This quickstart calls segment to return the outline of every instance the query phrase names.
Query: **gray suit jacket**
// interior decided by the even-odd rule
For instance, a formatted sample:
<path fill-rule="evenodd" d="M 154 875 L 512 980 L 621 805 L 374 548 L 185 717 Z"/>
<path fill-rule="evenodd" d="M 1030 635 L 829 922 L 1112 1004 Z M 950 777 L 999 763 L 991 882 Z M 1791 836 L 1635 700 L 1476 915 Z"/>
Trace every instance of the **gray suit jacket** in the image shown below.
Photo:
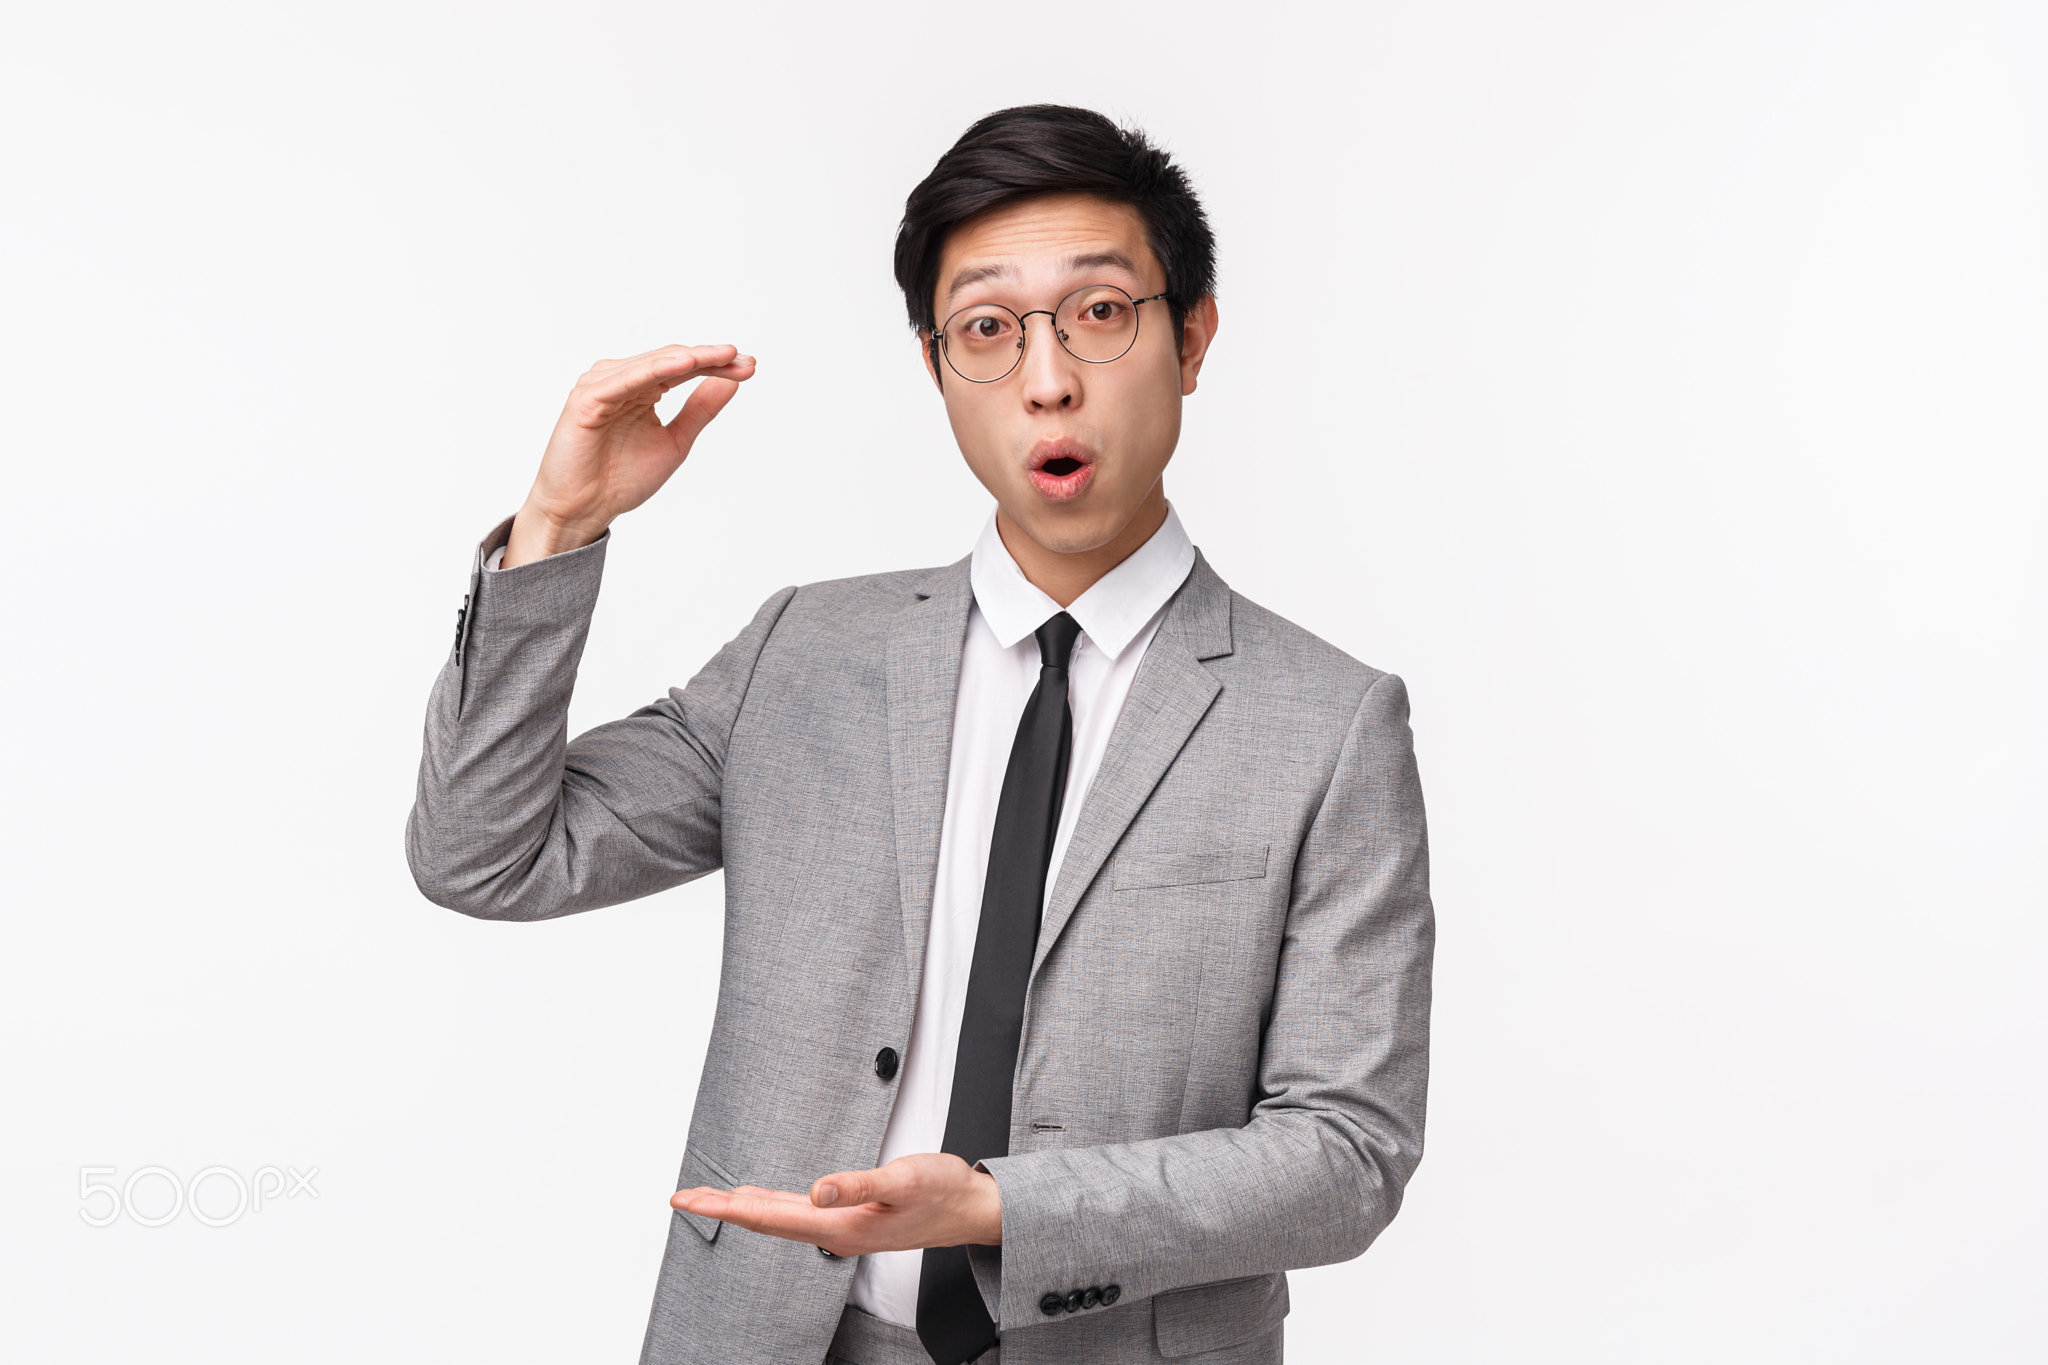
<path fill-rule="evenodd" d="M 1003 1246 L 970 1253 L 1011 1365 L 1040 1362 L 1277 1361 L 1288 1270 L 1358 1256 L 1393 1216 L 1422 1149 L 1433 933 L 1424 820 L 1403 685 L 1238 596 L 1199 558 L 1147 651 L 1086 802 L 1042 923 L 1015 1080 L 1010 1155 L 985 1163 L 1002 1192 Z M 539 920 L 630 900 L 724 868 L 726 903 L 720 997 L 678 1183 L 804 1189 L 820 1174 L 874 1164 L 895 1095 L 873 1065 L 881 1046 L 905 1047 L 916 1009 L 944 805 L 953 709 L 971 595 L 967 563 L 780 590 L 687 686 L 629 717 L 568 740 L 565 719 L 606 553 L 604 543 L 473 580 L 454 649 L 434 688 L 407 850 L 418 885 L 436 903 L 486 919 Z M 845 1304 L 853 1266 L 809 1247 L 674 1213 L 642 1360 L 819 1364 Z M 1046 1317 L 1044 1294 L 1119 1284 L 1116 1304 Z"/>

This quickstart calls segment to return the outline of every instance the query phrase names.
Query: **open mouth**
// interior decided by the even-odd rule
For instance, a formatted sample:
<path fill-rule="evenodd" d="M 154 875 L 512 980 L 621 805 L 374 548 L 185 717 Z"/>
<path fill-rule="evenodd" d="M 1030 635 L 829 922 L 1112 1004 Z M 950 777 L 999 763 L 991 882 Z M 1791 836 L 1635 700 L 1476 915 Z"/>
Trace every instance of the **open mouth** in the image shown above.
<path fill-rule="evenodd" d="M 1079 443 L 1071 440 L 1061 439 L 1041 442 L 1031 453 L 1028 463 L 1028 475 L 1035 489 L 1048 500 L 1056 502 L 1070 501 L 1079 496 L 1092 478 L 1095 465 L 1093 454 Z"/>

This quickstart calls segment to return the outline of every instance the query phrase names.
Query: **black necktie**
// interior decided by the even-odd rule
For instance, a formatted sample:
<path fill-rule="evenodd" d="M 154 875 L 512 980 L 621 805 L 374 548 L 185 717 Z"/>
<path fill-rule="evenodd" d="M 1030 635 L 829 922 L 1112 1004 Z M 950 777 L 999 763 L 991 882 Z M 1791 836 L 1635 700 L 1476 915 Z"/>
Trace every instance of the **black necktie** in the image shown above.
<path fill-rule="evenodd" d="M 1013 1084 L 1028 981 L 1036 945 L 1050 859 L 1064 795 L 1072 741 L 1068 667 L 1080 626 L 1063 611 L 1035 631 L 1041 655 L 1041 675 L 1020 720 L 1000 793 L 963 1016 L 943 1149 L 970 1163 L 1007 1154 Z M 965 1247 L 927 1248 L 923 1254 L 916 1318 L 916 1331 L 936 1365 L 962 1365 L 998 1343 L 998 1332 L 976 1285 Z"/>

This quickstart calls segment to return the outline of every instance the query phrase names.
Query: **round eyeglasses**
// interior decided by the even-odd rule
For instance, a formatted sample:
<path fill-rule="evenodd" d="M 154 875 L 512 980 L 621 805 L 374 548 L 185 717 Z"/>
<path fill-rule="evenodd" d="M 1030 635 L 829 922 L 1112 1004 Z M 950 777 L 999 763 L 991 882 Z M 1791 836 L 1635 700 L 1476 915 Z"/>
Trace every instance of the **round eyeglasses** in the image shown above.
<path fill-rule="evenodd" d="M 1163 293 L 1138 300 L 1114 285 L 1090 285 L 1073 291 L 1054 310 L 1038 309 L 1019 314 L 996 304 L 974 304 L 954 312 L 937 333 L 937 342 L 950 367 L 965 381 L 988 384 L 1004 378 L 1018 366 L 1025 352 L 1027 338 L 1024 318 L 1042 314 L 1052 318 L 1053 333 L 1066 352 L 1091 365 L 1112 362 L 1127 353 L 1135 343 L 1139 327 L 1139 306 L 1168 297 Z"/>

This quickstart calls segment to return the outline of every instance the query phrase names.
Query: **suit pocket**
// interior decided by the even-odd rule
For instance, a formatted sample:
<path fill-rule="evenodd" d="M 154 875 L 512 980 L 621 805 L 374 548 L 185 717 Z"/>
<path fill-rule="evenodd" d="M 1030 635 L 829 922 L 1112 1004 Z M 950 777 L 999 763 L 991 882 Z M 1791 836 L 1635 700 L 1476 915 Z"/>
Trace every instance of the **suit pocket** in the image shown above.
<path fill-rule="evenodd" d="M 678 1190 L 704 1186 L 729 1190 L 741 1183 L 714 1161 L 694 1148 L 686 1148 L 677 1186 Z M 716 1219 L 682 1210 L 675 1210 L 708 1243 L 715 1242 L 724 1223 Z"/>
<path fill-rule="evenodd" d="M 1223 1349 L 1255 1339 L 1278 1328 L 1290 1309 L 1285 1275 L 1277 1273 L 1194 1286 L 1154 1296 L 1153 1303 L 1158 1350 L 1163 1357 L 1180 1358 Z"/>
<path fill-rule="evenodd" d="M 1269 845 L 1170 853 L 1134 853 L 1119 859 L 1113 888 L 1119 891 L 1257 879 L 1266 876 Z"/>

